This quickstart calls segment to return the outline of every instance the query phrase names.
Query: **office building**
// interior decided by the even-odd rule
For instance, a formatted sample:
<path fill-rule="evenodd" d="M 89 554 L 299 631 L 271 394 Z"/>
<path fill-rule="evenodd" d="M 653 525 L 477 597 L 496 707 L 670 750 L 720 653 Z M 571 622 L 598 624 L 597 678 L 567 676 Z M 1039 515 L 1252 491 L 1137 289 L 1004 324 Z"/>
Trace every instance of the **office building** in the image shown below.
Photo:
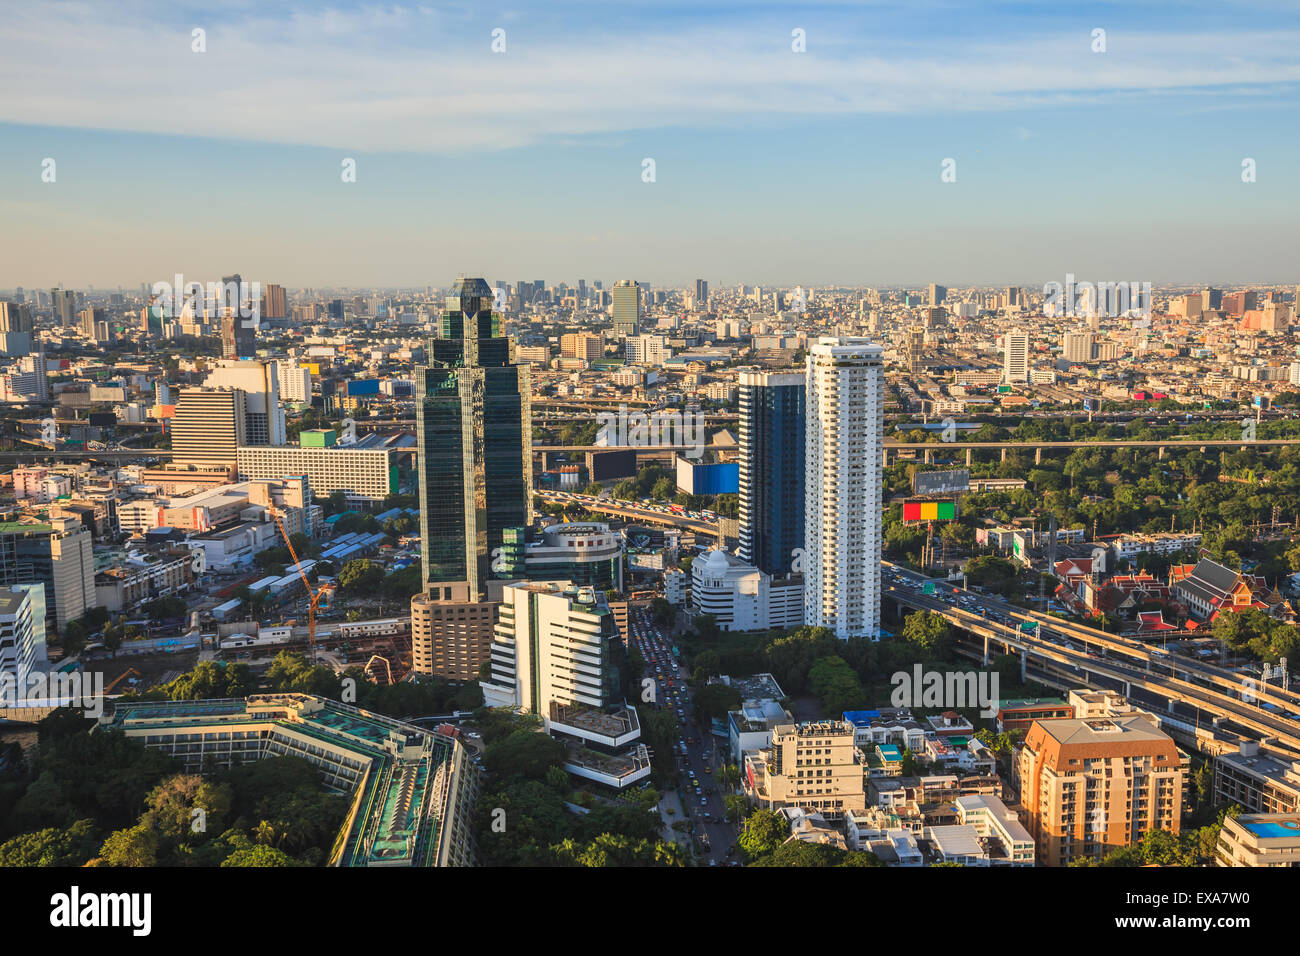
<path fill-rule="evenodd" d="M 0 299 L 0 333 L 30 333 L 34 330 L 33 321 L 30 309 L 25 305 Z"/>
<path fill-rule="evenodd" d="M 641 364 L 655 366 L 662 366 L 672 355 L 672 350 L 668 345 L 666 336 L 654 334 L 641 334 L 626 338 L 626 360 L 628 364 Z"/>
<path fill-rule="evenodd" d="M 924 353 L 925 337 L 925 328 L 910 325 L 907 331 L 906 348 L 906 361 L 909 374 L 914 375 L 922 373 L 925 369 Z"/>
<path fill-rule="evenodd" d="M 43 600 L 47 622 L 62 630 L 68 621 L 77 619 L 96 604 L 92 552 L 92 534 L 79 519 L 70 517 L 53 517 L 43 522 L 15 521 L 0 522 L 0 587 L 36 584 L 44 585 Z"/>
<path fill-rule="evenodd" d="M 1101 858 L 1111 850 L 1137 843 L 1144 833 L 1155 828 L 1179 834 L 1184 780 L 1180 755 L 1173 741 L 1145 714 L 1037 721 L 1030 728 L 1017 760 L 1022 809 L 1026 812 L 1026 827 L 1035 839 L 1038 862 L 1047 866 L 1064 866 L 1079 858 Z"/>
<path fill-rule="evenodd" d="M 246 396 L 242 389 L 195 387 L 180 389 L 170 428 L 174 465 L 194 465 L 200 468 L 231 468 L 237 465 L 239 447 L 246 445 Z"/>
<path fill-rule="evenodd" d="M 204 388 L 239 389 L 244 393 L 245 418 L 244 444 L 282 446 L 286 440 L 286 426 L 284 410 L 280 402 L 278 363 L 271 361 L 247 360 L 223 361 L 204 381 Z"/>
<path fill-rule="evenodd" d="M 935 307 L 943 304 L 946 299 L 948 291 L 946 287 L 932 283 L 928 287 L 928 306 Z"/>
<path fill-rule="evenodd" d="M 505 529 L 531 525 L 532 452 L 529 367 L 509 364 L 509 340 L 500 334 L 499 319 L 491 310 L 493 295 L 483 278 L 460 279 L 439 325 L 439 337 L 429 341 L 430 364 L 416 368 L 416 402 L 423 579 L 426 583 L 467 581 L 475 599 L 483 598 L 494 553 L 501 548 Z"/>
<path fill-rule="evenodd" d="M 75 310 L 76 293 L 68 290 L 58 289 L 51 289 L 51 298 L 53 317 L 57 325 L 66 328 L 76 325 Z"/>
<path fill-rule="evenodd" d="M 621 685 L 626 652 L 613 615 L 600 592 L 563 581 L 503 586 L 491 656 L 490 679 L 481 682 L 486 707 L 513 707 L 540 716 L 547 731 L 567 745 L 563 766 L 571 774 L 620 790 L 650 776 L 649 750 L 641 742 L 637 710 L 624 704 Z"/>
<path fill-rule="evenodd" d="M 707 281 L 702 279 L 697 279 L 695 283 L 694 302 L 696 310 L 701 311 L 707 311 L 709 294 Z"/>
<path fill-rule="evenodd" d="M 604 357 L 604 347 L 603 338 L 599 335 L 580 333 L 569 333 L 561 336 L 560 342 L 562 358 L 577 358 L 587 361 L 597 361 Z"/>
<path fill-rule="evenodd" d="M 739 381 L 739 558 L 771 576 L 790 574 L 796 549 L 804 548 L 806 380 L 805 373 L 742 372 Z"/>
<path fill-rule="evenodd" d="M 239 475 L 246 480 L 273 480 L 289 475 L 306 476 L 315 497 L 327 498 L 336 492 L 343 492 L 350 506 L 374 507 L 399 490 L 396 449 L 338 446 L 331 439 L 328 444 L 310 445 L 311 438 L 305 431 L 303 443 L 298 446 L 238 446 L 236 456 Z"/>
<path fill-rule="evenodd" d="M 1003 381 L 1007 383 L 1027 383 L 1029 379 L 1029 334 L 1019 331 L 1011 331 L 1004 334 L 1003 339 L 1004 358 Z"/>
<path fill-rule="evenodd" d="M 807 361 L 807 414 L 805 430 L 805 624 L 830 628 L 840 638 L 879 637 L 884 383 L 882 349 L 864 338 L 823 338 L 810 349 Z"/>
<path fill-rule="evenodd" d="M 223 359 L 237 359 L 254 358 L 256 354 L 256 329 L 254 325 L 255 319 L 241 317 L 237 310 L 221 315 L 221 342 Z"/>
<path fill-rule="evenodd" d="M 616 338 L 626 338 L 636 336 L 639 332 L 641 325 L 641 289 L 635 280 L 618 280 L 612 291 L 613 331 Z"/>
<path fill-rule="evenodd" d="M 624 544 L 622 532 L 612 531 L 608 524 L 597 522 L 576 522 L 550 525 L 532 535 L 523 528 L 505 529 L 500 557 L 494 568 L 494 576 L 503 579 L 525 579 L 535 581 L 566 580 L 580 587 L 589 587 L 601 591 L 624 591 Z"/>
<path fill-rule="evenodd" d="M 37 585 L 17 585 L 0 587 L 0 701 L 20 699 L 29 688 L 29 678 L 43 669 L 46 664 L 46 622 L 43 604 L 43 590 Z"/>
<path fill-rule="evenodd" d="M 263 293 L 261 308 L 261 318 L 274 320 L 288 318 L 287 298 L 285 290 L 282 286 L 273 283 L 267 285 Z"/>
<path fill-rule="evenodd" d="M 722 630 L 750 631 L 797 628 L 802 624 L 804 612 L 804 594 L 802 577 L 776 578 L 748 564 L 724 550 L 716 549 L 697 555 L 691 566 L 692 585 L 691 602 L 697 613 L 710 615 Z"/>

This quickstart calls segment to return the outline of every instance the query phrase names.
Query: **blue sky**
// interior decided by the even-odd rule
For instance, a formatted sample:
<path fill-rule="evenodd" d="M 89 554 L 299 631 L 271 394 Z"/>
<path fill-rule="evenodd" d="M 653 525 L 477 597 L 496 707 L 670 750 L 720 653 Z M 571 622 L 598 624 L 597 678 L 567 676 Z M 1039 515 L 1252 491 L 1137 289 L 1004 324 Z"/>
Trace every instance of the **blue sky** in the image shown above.
<path fill-rule="evenodd" d="M 188 5 L 139 0 L 108 5 L 57 2 L 5 7 L 0 22 L 0 285 L 135 286 L 181 273 L 201 281 L 232 272 L 289 285 L 442 285 L 460 271 L 504 279 L 638 278 L 678 286 L 698 276 L 717 284 L 1037 284 L 1065 277 L 1163 282 L 1295 282 L 1300 13 L 1294 3 L 738 3 L 303 4 L 243 3 Z M 957 182 L 940 182 L 943 159 L 956 159 Z M 341 182 L 343 159 L 356 160 L 357 182 Z M 1255 159 L 1257 181 L 1241 182 L 1242 159 Z M 55 159 L 56 182 L 41 182 L 41 161 Z M 193 28 L 206 30 L 206 52 L 192 52 Z M 644 158 L 655 159 L 656 182 L 641 182 Z M 791 51 L 794 29 L 806 31 L 806 53 Z M 492 30 L 505 30 L 505 53 L 492 52 Z M 1106 52 L 1093 52 L 1093 29 L 1105 29 Z"/>

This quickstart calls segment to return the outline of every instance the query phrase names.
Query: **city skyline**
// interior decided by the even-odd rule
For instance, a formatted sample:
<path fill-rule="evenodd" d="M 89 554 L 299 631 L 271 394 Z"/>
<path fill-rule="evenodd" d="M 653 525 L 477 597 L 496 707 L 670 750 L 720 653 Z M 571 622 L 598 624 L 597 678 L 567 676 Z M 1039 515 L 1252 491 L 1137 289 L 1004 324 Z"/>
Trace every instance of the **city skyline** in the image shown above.
<path fill-rule="evenodd" d="M 112 285 L 125 276 L 222 275 L 232 245 L 245 271 L 297 285 L 421 285 L 428 277 L 462 273 L 557 274 L 577 260 L 606 275 L 636 275 L 656 285 L 684 285 L 703 275 L 718 288 L 761 274 L 777 284 L 1012 283 L 1073 273 L 1164 282 L 1293 282 L 1286 229 L 1300 192 L 1285 170 L 1297 143 L 1293 127 L 1300 15 L 1277 4 L 1181 4 L 1175 21 L 1167 4 L 1072 4 L 1038 12 L 1002 4 L 976 13 L 951 4 L 843 4 L 677 7 L 526 4 L 502 15 L 461 8 L 336 6 L 314 14 L 276 5 L 167 6 L 143 1 L 109 15 L 59 3 L 8 11 L 0 24 L 8 50 L 0 109 L 0 211 L 10 226 L 5 262 L 28 285 Z M 437 226 L 473 216 L 487 225 L 470 233 Z M 345 160 L 355 160 L 356 182 L 341 181 Z M 955 159 L 955 182 L 941 180 L 945 159 Z M 1256 181 L 1242 182 L 1244 160 L 1255 161 Z M 55 160 L 55 181 L 41 181 L 46 158 Z M 643 160 L 654 159 L 655 181 L 643 182 Z M 1096 30 L 1105 30 L 1105 52 L 1094 52 Z"/>

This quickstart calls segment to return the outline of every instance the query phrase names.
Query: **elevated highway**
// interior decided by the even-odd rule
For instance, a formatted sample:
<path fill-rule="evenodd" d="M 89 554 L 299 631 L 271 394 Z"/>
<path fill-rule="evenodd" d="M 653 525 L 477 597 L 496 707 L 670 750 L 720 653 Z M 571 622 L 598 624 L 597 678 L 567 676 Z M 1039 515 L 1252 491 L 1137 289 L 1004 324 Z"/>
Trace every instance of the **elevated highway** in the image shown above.
<path fill-rule="evenodd" d="M 1023 675 L 1035 662 L 1052 667 L 1084 686 L 1121 688 L 1128 697 L 1136 690 L 1163 703 L 1172 716 L 1180 707 L 1207 718 L 1205 723 L 1226 722 L 1247 736 L 1273 739 L 1277 746 L 1300 757 L 1300 721 L 1285 716 L 1300 710 L 1300 696 L 1281 688 L 1252 681 L 1248 684 L 1242 676 L 1206 663 L 1158 653 L 1156 648 L 1045 615 L 1027 614 L 981 594 L 955 587 L 951 582 L 935 581 L 935 595 L 922 592 L 927 578 L 886 563 L 882 580 L 883 596 L 909 608 L 937 612 L 970 637 L 958 640 L 960 651 L 988 663 L 991 649 L 1019 655 Z M 1020 625 L 1030 620 L 1039 622 L 1036 632 L 1024 632 Z M 1265 703 L 1278 708 L 1278 714 L 1264 708 Z M 964 596 L 970 599 L 965 606 L 955 600 Z"/>

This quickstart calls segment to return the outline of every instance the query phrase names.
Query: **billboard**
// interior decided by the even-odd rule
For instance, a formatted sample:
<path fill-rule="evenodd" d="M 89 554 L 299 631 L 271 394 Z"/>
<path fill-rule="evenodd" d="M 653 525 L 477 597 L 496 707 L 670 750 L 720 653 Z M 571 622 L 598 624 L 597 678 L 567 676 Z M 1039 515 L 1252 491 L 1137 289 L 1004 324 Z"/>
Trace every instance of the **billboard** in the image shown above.
<path fill-rule="evenodd" d="M 347 382 L 347 396 L 373 395 L 378 395 L 380 383 L 378 379 L 371 379 L 369 380 L 351 380 Z"/>
<path fill-rule="evenodd" d="M 952 520 L 956 519 L 956 501 L 908 501 L 903 503 L 903 521 L 921 521 Z"/>
<path fill-rule="evenodd" d="M 912 475 L 912 493 L 919 496 L 940 496 L 961 494 L 969 491 L 969 469 L 949 469 L 947 470 L 917 472 Z"/>
<path fill-rule="evenodd" d="M 89 424 L 98 427 L 115 427 L 117 424 L 117 415 L 112 412 L 93 412 L 89 414 Z"/>
<path fill-rule="evenodd" d="M 595 482 L 635 476 L 637 472 L 636 450 L 632 449 L 623 450 L 598 452 L 587 452 L 586 459 L 589 480 Z"/>

